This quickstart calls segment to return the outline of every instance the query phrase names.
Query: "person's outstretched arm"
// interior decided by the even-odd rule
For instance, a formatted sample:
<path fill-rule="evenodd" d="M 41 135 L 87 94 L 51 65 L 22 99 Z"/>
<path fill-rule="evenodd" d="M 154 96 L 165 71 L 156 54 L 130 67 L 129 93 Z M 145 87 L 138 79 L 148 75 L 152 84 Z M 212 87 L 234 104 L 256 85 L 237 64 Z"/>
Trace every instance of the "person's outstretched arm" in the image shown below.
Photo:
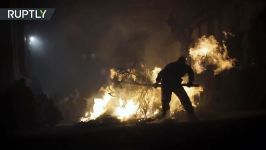
<path fill-rule="evenodd" d="M 161 70 L 158 74 L 156 80 L 156 84 L 160 83 L 162 79 L 163 70 Z"/>

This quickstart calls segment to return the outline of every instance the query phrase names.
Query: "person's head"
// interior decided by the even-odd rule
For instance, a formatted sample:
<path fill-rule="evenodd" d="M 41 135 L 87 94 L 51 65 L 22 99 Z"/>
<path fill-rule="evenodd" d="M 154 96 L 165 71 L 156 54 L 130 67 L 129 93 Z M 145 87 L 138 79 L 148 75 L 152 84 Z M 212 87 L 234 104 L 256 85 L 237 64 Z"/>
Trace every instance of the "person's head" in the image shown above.
<path fill-rule="evenodd" d="M 186 57 L 182 56 L 180 56 L 178 60 L 177 61 L 177 62 L 185 64 L 186 62 Z"/>

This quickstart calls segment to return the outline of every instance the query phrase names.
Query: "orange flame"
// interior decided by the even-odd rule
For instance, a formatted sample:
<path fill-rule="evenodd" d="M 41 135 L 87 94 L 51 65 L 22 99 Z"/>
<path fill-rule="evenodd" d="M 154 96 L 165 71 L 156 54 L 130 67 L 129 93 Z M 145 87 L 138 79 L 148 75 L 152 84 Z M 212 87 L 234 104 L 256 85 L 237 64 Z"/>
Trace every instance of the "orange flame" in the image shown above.
<path fill-rule="evenodd" d="M 92 108 L 90 112 L 86 112 L 84 116 L 79 121 L 85 122 L 90 120 L 94 120 L 104 114 L 107 114 L 115 117 L 122 121 L 126 121 L 130 119 L 139 119 L 155 117 L 159 112 L 161 108 L 161 96 L 160 89 L 156 88 L 150 88 L 133 85 L 123 85 L 123 88 L 122 88 L 111 83 L 108 86 L 101 88 L 104 93 L 102 98 L 94 98 L 94 103 Z M 214 72 L 215 76 L 225 70 L 231 69 L 235 64 L 235 59 L 229 58 L 227 48 L 224 43 L 224 41 L 222 45 L 216 40 L 214 36 L 208 36 L 210 37 L 203 36 L 197 41 L 196 46 L 189 49 L 189 54 L 192 63 L 192 67 L 195 72 L 199 74 L 205 71 L 207 65 L 212 65 L 215 67 Z M 191 100 L 194 107 L 198 107 L 199 103 L 196 99 L 203 91 L 203 87 L 184 87 L 189 96 Z M 142 64 L 142 69 L 144 70 L 147 80 L 154 83 L 157 75 L 160 72 L 161 68 L 157 67 L 151 70 L 146 68 Z M 171 115 L 179 111 L 184 110 L 180 102 L 177 97 L 173 93 L 172 97 L 172 101 L 170 103 L 170 115 Z M 123 75 L 116 70 L 111 68 L 110 73 L 110 79 L 115 79 L 119 81 L 123 80 Z M 137 81 L 140 77 L 136 75 L 137 70 L 136 69 L 126 70 L 128 72 L 134 73 L 126 78 L 132 81 Z M 185 83 L 188 78 L 186 76 L 182 79 Z"/>
<path fill-rule="evenodd" d="M 122 121 L 126 121 L 130 119 L 139 119 L 155 117 L 159 112 L 161 104 L 160 93 L 160 89 L 151 88 L 143 87 L 132 85 L 124 85 L 123 89 L 112 84 L 111 84 L 105 88 L 103 88 L 104 94 L 102 98 L 95 98 L 93 107 L 90 113 L 86 112 L 85 116 L 79 120 L 84 122 L 96 119 L 102 115 L 107 114 L 115 117 Z M 200 95 L 200 93 L 204 91 L 202 87 L 193 87 L 189 88 L 185 88 L 193 103 L 194 108 L 199 104 L 195 102 L 195 97 Z M 171 109 L 170 110 L 171 114 L 183 110 L 183 109 L 177 97 L 173 95 L 170 105 Z M 152 70 L 147 70 L 150 74 L 149 78 L 154 82 L 156 77 L 158 73 L 161 69 L 156 67 Z M 110 73 L 110 78 L 116 78 L 118 74 L 116 70 L 111 68 Z M 134 76 L 133 79 L 137 81 L 137 76 Z"/>
<path fill-rule="evenodd" d="M 226 46 L 223 41 L 222 45 L 216 40 L 214 36 L 208 36 L 210 37 L 202 36 L 197 42 L 194 47 L 189 49 L 189 54 L 192 61 L 192 66 L 195 71 L 199 74 L 206 70 L 206 65 L 211 65 L 215 67 L 214 72 L 215 76 L 216 75 L 222 72 L 222 71 L 231 69 L 235 64 L 235 59 L 230 58 L 228 55 L 228 51 Z"/>

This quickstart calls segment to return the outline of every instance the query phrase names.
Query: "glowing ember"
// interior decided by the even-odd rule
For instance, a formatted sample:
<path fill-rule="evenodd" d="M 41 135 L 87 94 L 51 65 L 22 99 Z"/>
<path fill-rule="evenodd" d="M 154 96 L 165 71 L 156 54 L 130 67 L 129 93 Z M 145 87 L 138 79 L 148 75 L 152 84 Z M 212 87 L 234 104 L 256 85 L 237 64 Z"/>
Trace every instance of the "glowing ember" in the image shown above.
<path fill-rule="evenodd" d="M 192 66 L 195 71 L 199 74 L 206 70 L 206 65 L 211 65 L 215 67 L 214 72 L 215 76 L 216 75 L 222 72 L 222 71 L 231 69 L 234 65 L 235 64 L 235 60 L 230 58 L 228 55 L 228 51 L 226 45 L 223 43 L 222 45 L 216 40 L 214 36 L 210 36 L 208 37 L 204 36 L 199 39 L 195 45 L 195 47 L 189 49 L 189 54 L 191 58 L 192 62 Z"/>

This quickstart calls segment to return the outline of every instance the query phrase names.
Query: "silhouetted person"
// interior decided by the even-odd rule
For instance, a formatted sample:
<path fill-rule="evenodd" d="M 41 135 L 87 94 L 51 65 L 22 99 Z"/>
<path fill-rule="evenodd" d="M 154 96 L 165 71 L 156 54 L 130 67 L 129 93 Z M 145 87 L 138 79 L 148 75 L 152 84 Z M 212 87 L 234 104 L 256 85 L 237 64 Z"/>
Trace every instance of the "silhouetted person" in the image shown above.
<path fill-rule="evenodd" d="M 155 85 L 159 84 L 161 81 L 162 107 L 162 117 L 165 117 L 170 108 L 169 104 L 171 100 L 171 96 L 173 91 L 178 97 L 185 110 L 188 114 L 189 119 L 193 120 L 197 119 L 194 112 L 194 109 L 188 96 L 186 92 L 181 84 L 182 80 L 182 77 L 186 74 L 188 74 L 189 78 L 188 86 L 193 84 L 194 80 L 194 73 L 191 67 L 186 64 L 186 60 L 184 57 L 180 57 L 178 60 L 167 65 L 160 71 L 156 79 L 156 81 Z"/>

